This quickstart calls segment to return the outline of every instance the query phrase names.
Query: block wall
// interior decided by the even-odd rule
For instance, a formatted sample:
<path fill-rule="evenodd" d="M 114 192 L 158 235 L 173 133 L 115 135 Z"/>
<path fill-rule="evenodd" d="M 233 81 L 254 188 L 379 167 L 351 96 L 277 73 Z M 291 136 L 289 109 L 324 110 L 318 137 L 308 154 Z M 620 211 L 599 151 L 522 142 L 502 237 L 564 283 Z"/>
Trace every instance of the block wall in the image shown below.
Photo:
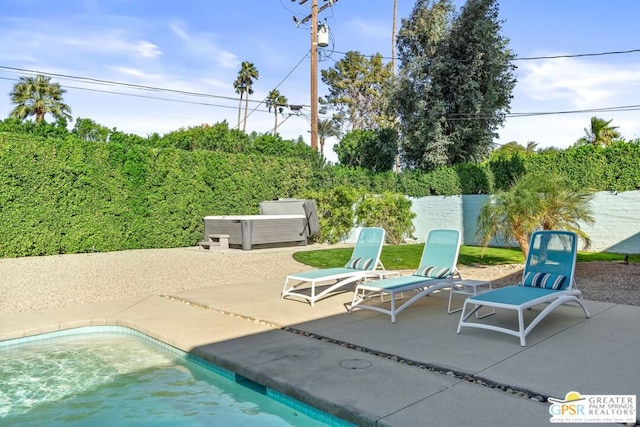
<path fill-rule="evenodd" d="M 591 225 L 583 225 L 582 229 L 587 233 L 592 241 L 590 251 L 599 252 L 604 251 L 620 253 L 640 253 L 640 190 L 620 193 L 600 192 L 594 194 L 591 204 L 595 223 Z M 418 198 L 412 198 L 412 211 L 416 213 L 414 221 L 416 240 L 420 242 L 424 241 L 429 230 L 436 228 L 459 228 L 463 234 L 463 244 L 468 245 L 477 245 L 475 234 L 477 229 L 476 220 L 482 205 L 490 196 L 484 195 L 465 195 L 463 196 L 437 196 Z M 496 241 L 491 244 L 503 246 L 504 242 Z"/>

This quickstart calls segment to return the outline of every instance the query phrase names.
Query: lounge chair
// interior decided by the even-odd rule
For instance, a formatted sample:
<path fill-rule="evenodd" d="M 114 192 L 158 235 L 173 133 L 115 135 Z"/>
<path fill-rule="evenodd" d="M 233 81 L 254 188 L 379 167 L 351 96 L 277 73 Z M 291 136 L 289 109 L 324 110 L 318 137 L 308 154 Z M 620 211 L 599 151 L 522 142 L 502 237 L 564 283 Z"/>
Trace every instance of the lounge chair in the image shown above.
<path fill-rule="evenodd" d="M 380 256 L 385 238 L 385 230 L 377 227 L 364 227 L 360 232 L 350 260 L 344 267 L 321 269 L 298 273 L 287 276 L 281 296 L 281 300 L 288 296 L 297 297 L 307 300 L 313 307 L 315 302 L 331 293 L 335 293 L 348 285 L 355 283 L 365 278 L 380 265 Z M 290 286 L 291 281 L 296 282 Z"/>
<path fill-rule="evenodd" d="M 521 346 L 526 346 L 526 337 L 551 311 L 563 304 L 574 303 L 582 308 L 587 318 L 589 315 L 581 293 L 576 287 L 574 278 L 577 250 L 577 236 L 574 232 L 560 231 L 539 231 L 533 233 L 523 275 L 519 284 L 508 286 L 470 297 L 465 301 L 458 326 L 457 333 L 461 332 L 462 327 L 468 327 L 486 329 L 504 333 L 519 337 Z M 469 320 L 482 306 L 516 311 L 518 316 L 518 330 L 497 326 L 493 324 Z M 540 311 L 526 327 L 524 323 L 524 311 L 542 304 L 549 304 Z"/>
<path fill-rule="evenodd" d="M 427 237 L 418 270 L 412 275 L 395 277 L 358 284 L 355 289 L 352 303 L 347 307 L 350 314 L 353 310 L 364 309 L 380 312 L 391 316 L 391 322 L 395 323 L 396 315 L 407 308 L 416 301 L 438 290 L 451 286 L 454 276 L 460 276 L 456 268 L 461 236 L 459 230 L 447 229 L 435 229 L 430 231 Z M 396 308 L 396 297 L 405 292 L 416 292 L 413 296 Z M 383 300 L 384 295 L 390 296 L 388 303 Z"/>

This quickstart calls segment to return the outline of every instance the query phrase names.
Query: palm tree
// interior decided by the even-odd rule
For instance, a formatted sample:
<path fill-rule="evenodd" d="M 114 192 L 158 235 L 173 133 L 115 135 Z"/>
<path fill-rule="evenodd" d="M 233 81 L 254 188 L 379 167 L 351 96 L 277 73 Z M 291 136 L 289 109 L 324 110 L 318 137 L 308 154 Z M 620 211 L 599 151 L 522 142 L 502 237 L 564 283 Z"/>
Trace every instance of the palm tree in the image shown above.
<path fill-rule="evenodd" d="M 318 122 L 318 135 L 320 146 L 320 154 L 324 157 L 324 147 L 326 139 L 330 137 L 336 137 L 340 136 L 340 127 L 336 120 L 332 118 L 333 119 L 323 119 Z"/>
<path fill-rule="evenodd" d="M 277 131 L 278 123 L 278 113 L 282 113 L 284 109 L 287 105 L 288 101 L 286 97 L 280 94 L 280 93 L 276 88 L 270 91 L 266 100 L 266 104 L 270 112 L 273 107 L 274 117 L 274 128 L 273 135 L 275 136 Z"/>
<path fill-rule="evenodd" d="M 589 129 L 584 129 L 586 135 L 578 140 L 578 144 L 609 145 L 616 139 L 620 139 L 621 135 L 617 130 L 618 126 L 610 126 L 611 120 L 607 121 L 603 119 L 593 116 L 591 120 Z"/>
<path fill-rule="evenodd" d="M 234 84 L 235 93 L 239 94 L 240 95 L 239 102 L 238 114 L 237 125 L 238 131 L 240 128 L 241 119 L 242 103 L 243 97 L 245 89 L 245 87 L 240 78 L 240 76 L 238 76 L 238 77 L 234 82 L 233 86 Z"/>
<path fill-rule="evenodd" d="M 34 77 L 20 77 L 19 82 L 15 84 L 13 89 L 10 95 L 12 103 L 18 105 L 10 112 L 10 117 L 23 120 L 29 116 L 35 116 L 37 124 L 45 119 L 44 118 L 47 113 L 52 114 L 57 119 L 72 119 L 71 112 L 71 108 L 63 102 L 62 95 L 66 92 L 61 87 L 59 83 L 51 83 L 51 77 L 39 74 Z"/>
<path fill-rule="evenodd" d="M 538 143 L 537 143 L 533 141 L 528 141 L 526 146 L 525 148 L 525 152 L 528 153 L 532 154 L 537 152 Z"/>
<path fill-rule="evenodd" d="M 501 154 L 512 155 L 526 152 L 526 148 L 521 145 L 516 141 L 511 141 L 507 143 L 494 150 L 494 154 Z"/>
<path fill-rule="evenodd" d="M 514 241 L 521 247 L 525 259 L 529 251 L 529 242 L 531 234 L 538 229 L 550 230 L 555 229 L 563 229 L 576 232 L 583 240 L 587 248 L 590 243 L 589 237 L 580 228 L 580 222 L 587 223 L 593 223 L 593 218 L 590 213 L 589 203 L 591 198 L 591 193 L 572 190 L 566 179 L 557 173 L 544 173 L 539 172 L 526 174 L 515 181 L 511 188 L 506 191 L 499 192 L 484 204 L 478 217 L 478 230 L 477 235 L 480 239 L 481 246 L 486 247 L 493 238 L 500 236 L 507 242 Z"/>
<path fill-rule="evenodd" d="M 234 85 L 237 93 L 240 87 L 242 91 L 241 93 L 241 99 L 244 94 L 245 104 L 243 131 L 246 131 L 246 127 L 248 107 L 249 95 L 254 93 L 252 87 L 255 78 L 256 81 L 260 75 L 254 64 L 244 60 L 241 65 L 241 69 L 239 70 L 237 79 Z"/>

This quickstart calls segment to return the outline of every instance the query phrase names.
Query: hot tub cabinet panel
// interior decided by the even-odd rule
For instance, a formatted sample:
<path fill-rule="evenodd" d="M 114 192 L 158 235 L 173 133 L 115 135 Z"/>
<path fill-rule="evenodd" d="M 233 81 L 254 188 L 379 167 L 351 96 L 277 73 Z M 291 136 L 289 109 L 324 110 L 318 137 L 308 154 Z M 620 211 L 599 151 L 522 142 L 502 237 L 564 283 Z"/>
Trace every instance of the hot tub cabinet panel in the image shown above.
<path fill-rule="evenodd" d="M 204 218 L 204 229 L 205 241 L 211 234 L 225 234 L 229 236 L 229 246 L 241 246 L 244 251 L 254 249 L 256 245 L 277 245 L 290 244 L 306 245 L 309 235 L 306 216 L 302 214 L 291 214 L 289 215 L 244 215 L 210 216 Z"/>

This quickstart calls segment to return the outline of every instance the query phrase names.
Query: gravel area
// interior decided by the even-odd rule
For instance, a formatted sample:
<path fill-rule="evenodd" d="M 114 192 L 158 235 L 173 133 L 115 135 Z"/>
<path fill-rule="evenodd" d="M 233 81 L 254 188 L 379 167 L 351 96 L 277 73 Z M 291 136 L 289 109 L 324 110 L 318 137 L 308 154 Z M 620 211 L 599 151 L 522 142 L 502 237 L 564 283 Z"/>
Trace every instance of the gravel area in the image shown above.
<path fill-rule="evenodd" d="M 589 262 L 578 263 L 576 267 L 575 280 L 585 299 L 590 300 L 640 306 L 640 264 L 632 263 L 628 265 L 618 262 L 593 261 Z M 496 287 L 517 283 L 521 276 L 523 265 L 502 265 L 489 267 L 479 266 L 472 267 L 460 266 L 461 273 L 464 277 L 491 280 Z"/>
<path fill-rule="evenodd" d="M 234 250 L 224 251 L 208 251 L 197 248 L 160 249 L 5 259 L 0 259 L 0 316 L 49 308 L 83 304 L 151 294 L 159 295 L 212 286 L 222 286 L 240 282 L 254 283 L 266 280 L 283 280 L 287 274 L 305 270 L 309 268 L 293 260 L 291 253 L 302 250 L 324 248 L 323 244 L 314 246 L 265 249 L 249 251 Z M 593 262 L 577 264 L 576 280 L 586 299 L 640 306 L 640 264 L 625 265 L 620 263 Z M 516 283 L 522 271 L 522 265 L 489 266 L 460 266 L 461 274 L 466 278 L 492 280 L 495 286 Z"/>

